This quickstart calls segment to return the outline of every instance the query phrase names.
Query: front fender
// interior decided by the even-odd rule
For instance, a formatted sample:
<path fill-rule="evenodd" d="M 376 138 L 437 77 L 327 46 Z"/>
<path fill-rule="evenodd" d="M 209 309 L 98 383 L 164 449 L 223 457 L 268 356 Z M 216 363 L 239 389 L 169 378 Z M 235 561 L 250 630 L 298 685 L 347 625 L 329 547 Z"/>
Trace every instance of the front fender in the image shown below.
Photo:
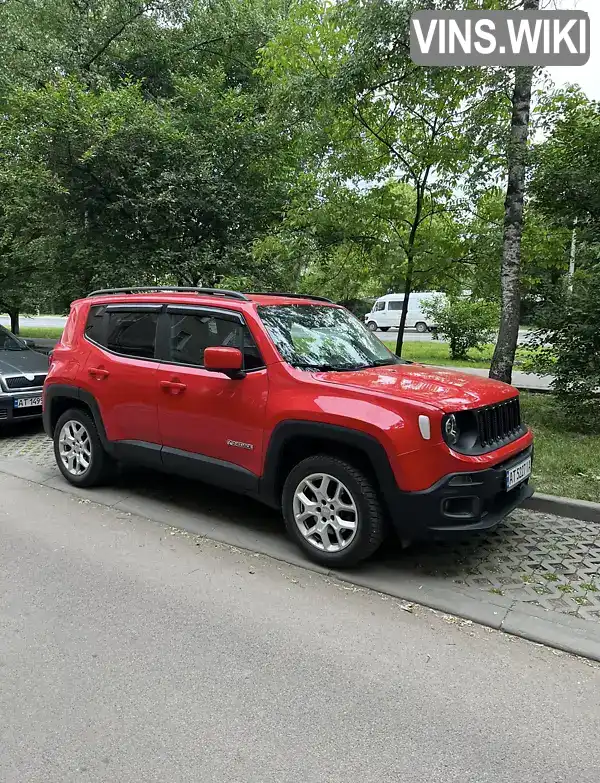
<path fill-rule="evenodd" d="M 360 450 L 367 455 L 375 472 L 381 490 L 387 502 L 393 497 L 397 486 L 389 457 L 382 443 L 371 435 L 349 427 L 317 421 L 297 419 L 282 421 L 273 430 L 266 451 L 260 490 L 261 498 L 270 505 L 277 506 L 279 502 L 278 491 L 278 471 L 283 450 L 288 442 L 296 437 L 311 438 L 330 441 Z"/>

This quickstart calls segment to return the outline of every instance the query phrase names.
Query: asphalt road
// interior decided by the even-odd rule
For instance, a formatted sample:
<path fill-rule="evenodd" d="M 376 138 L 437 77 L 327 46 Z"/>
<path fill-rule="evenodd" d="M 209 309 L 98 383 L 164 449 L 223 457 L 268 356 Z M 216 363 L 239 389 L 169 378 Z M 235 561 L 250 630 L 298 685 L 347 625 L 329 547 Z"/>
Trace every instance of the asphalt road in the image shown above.
<path fill-rule="evenodd" d="M 66 321 L 66 318 L 62 316 L 42 316 L 26 317 L 22 316 L 20 319 L 20 327 L 44 327 L 63 328 Z M 0 324 L 6 326 L 10 326 L 10 319 L 5 315 L 0 315 Z"/>
<path fill-rule="evenodd" d="M 420 334 L 413 330 L 406 330 L 404 336 L 404 340 L 408 342 L 431 342 L 433 338 L 431 333 Z M 382 341 L 396 341 L 398 333 L 398 328 L 391 328 L 386 332 L 378 330 L 373 333 Z M 522 345 L 526 343 L 529 337 L 530 330 L 524 329 L 519 330 L 518 344 Z M 438 342 L 445 342 L 441 337 Z"/>
<path fill-rule="evenodd" d="M 599 777 L 600 671 L 597 666 L 467 624 L 462 625 L 420 608 L 408 613 L 400 603 L 260 556 L 254 556 L 3 474 L 0 480 L 0 779 L 5 783 L 69 782 L 188 783 L 327 783 L 407 781 L 414 783 L 596 783 Z"/>

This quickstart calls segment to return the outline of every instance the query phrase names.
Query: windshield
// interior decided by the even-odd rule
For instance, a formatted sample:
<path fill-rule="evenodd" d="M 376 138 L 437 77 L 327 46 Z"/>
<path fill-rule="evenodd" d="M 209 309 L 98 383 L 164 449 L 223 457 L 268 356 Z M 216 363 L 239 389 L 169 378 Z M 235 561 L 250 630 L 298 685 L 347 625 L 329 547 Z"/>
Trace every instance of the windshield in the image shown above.
<path fill-rule="evenodd" d="M 1 326 L 0 327 L 0 350 L 17 351 L 27 350 L 27 347 L 20 341 L 16 338 L 8 331 Z"/>
<path fill-rule="evenodd" d="M 352 370 L 404 363 L 392 353 L 353 316 L 343 308 L 318 305 L 285 305 L 281 306 L 258 306 L 258 312 L 277 348 L 285 361 L 298 368 L 325 370 Z"/>

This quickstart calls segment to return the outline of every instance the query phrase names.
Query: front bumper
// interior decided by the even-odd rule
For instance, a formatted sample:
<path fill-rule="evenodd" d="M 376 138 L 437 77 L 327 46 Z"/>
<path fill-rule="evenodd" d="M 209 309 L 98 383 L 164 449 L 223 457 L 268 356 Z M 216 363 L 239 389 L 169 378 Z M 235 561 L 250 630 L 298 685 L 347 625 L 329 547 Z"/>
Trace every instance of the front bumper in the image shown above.
<path fill-rule="evenodd" d="M 15 407 L 15 400 L 22 399 L 42 398 L 42 388 L 33 390 L 8 392 L 0 391 L 0 425 L 5 423 L 23 421 L 29 420 L 41 417 L 42 413 L 42 406 L 19 408 Z"/>
<path fill-rule="evenodd" d="M 445 477 L 428 489 L 420 492 L 403 492 L 399 490 L 391 514 L 397 532 L 403 539 L 416 540 L 449 537 L 471 532 L 492 530 L 507 516 L 533 494 L 533 489 L 527 481 L 509 491 L 505 489 L 506 471 L 529 457 L 533 457 L 533 445 L 509 460 L 486 470 L 452 474 Z"/>

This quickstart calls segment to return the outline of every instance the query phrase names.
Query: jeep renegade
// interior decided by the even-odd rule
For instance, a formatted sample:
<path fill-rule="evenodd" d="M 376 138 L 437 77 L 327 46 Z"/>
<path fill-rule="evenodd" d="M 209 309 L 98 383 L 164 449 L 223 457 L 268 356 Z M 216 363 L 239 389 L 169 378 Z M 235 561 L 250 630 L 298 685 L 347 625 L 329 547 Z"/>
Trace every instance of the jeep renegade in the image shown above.
<path fill-rule="evenodd" d="M 287 294 L 248 294 L 216 289 L 143 288 L 101 290 L 73 303 L 62 338 L 53 352 L 43 395 L 45 431 L 53 438 L 57 464 L 67 481 L 84 488 L 107 481 L 116 462 L 128 461 L 201 480 L 260 499 L 283 512 L 288 533 L 313 560 L 331 567 L 352 565 L 374 553 L 384 539 L 389 523 L 405 541 L 491 529 L 533 493 L 530 484 L 534 438 L 521 419 L 518 392 L 510 386 L 470 375 L 410 363 L 397 358 L 347 310 L 322 298 Z"/>

